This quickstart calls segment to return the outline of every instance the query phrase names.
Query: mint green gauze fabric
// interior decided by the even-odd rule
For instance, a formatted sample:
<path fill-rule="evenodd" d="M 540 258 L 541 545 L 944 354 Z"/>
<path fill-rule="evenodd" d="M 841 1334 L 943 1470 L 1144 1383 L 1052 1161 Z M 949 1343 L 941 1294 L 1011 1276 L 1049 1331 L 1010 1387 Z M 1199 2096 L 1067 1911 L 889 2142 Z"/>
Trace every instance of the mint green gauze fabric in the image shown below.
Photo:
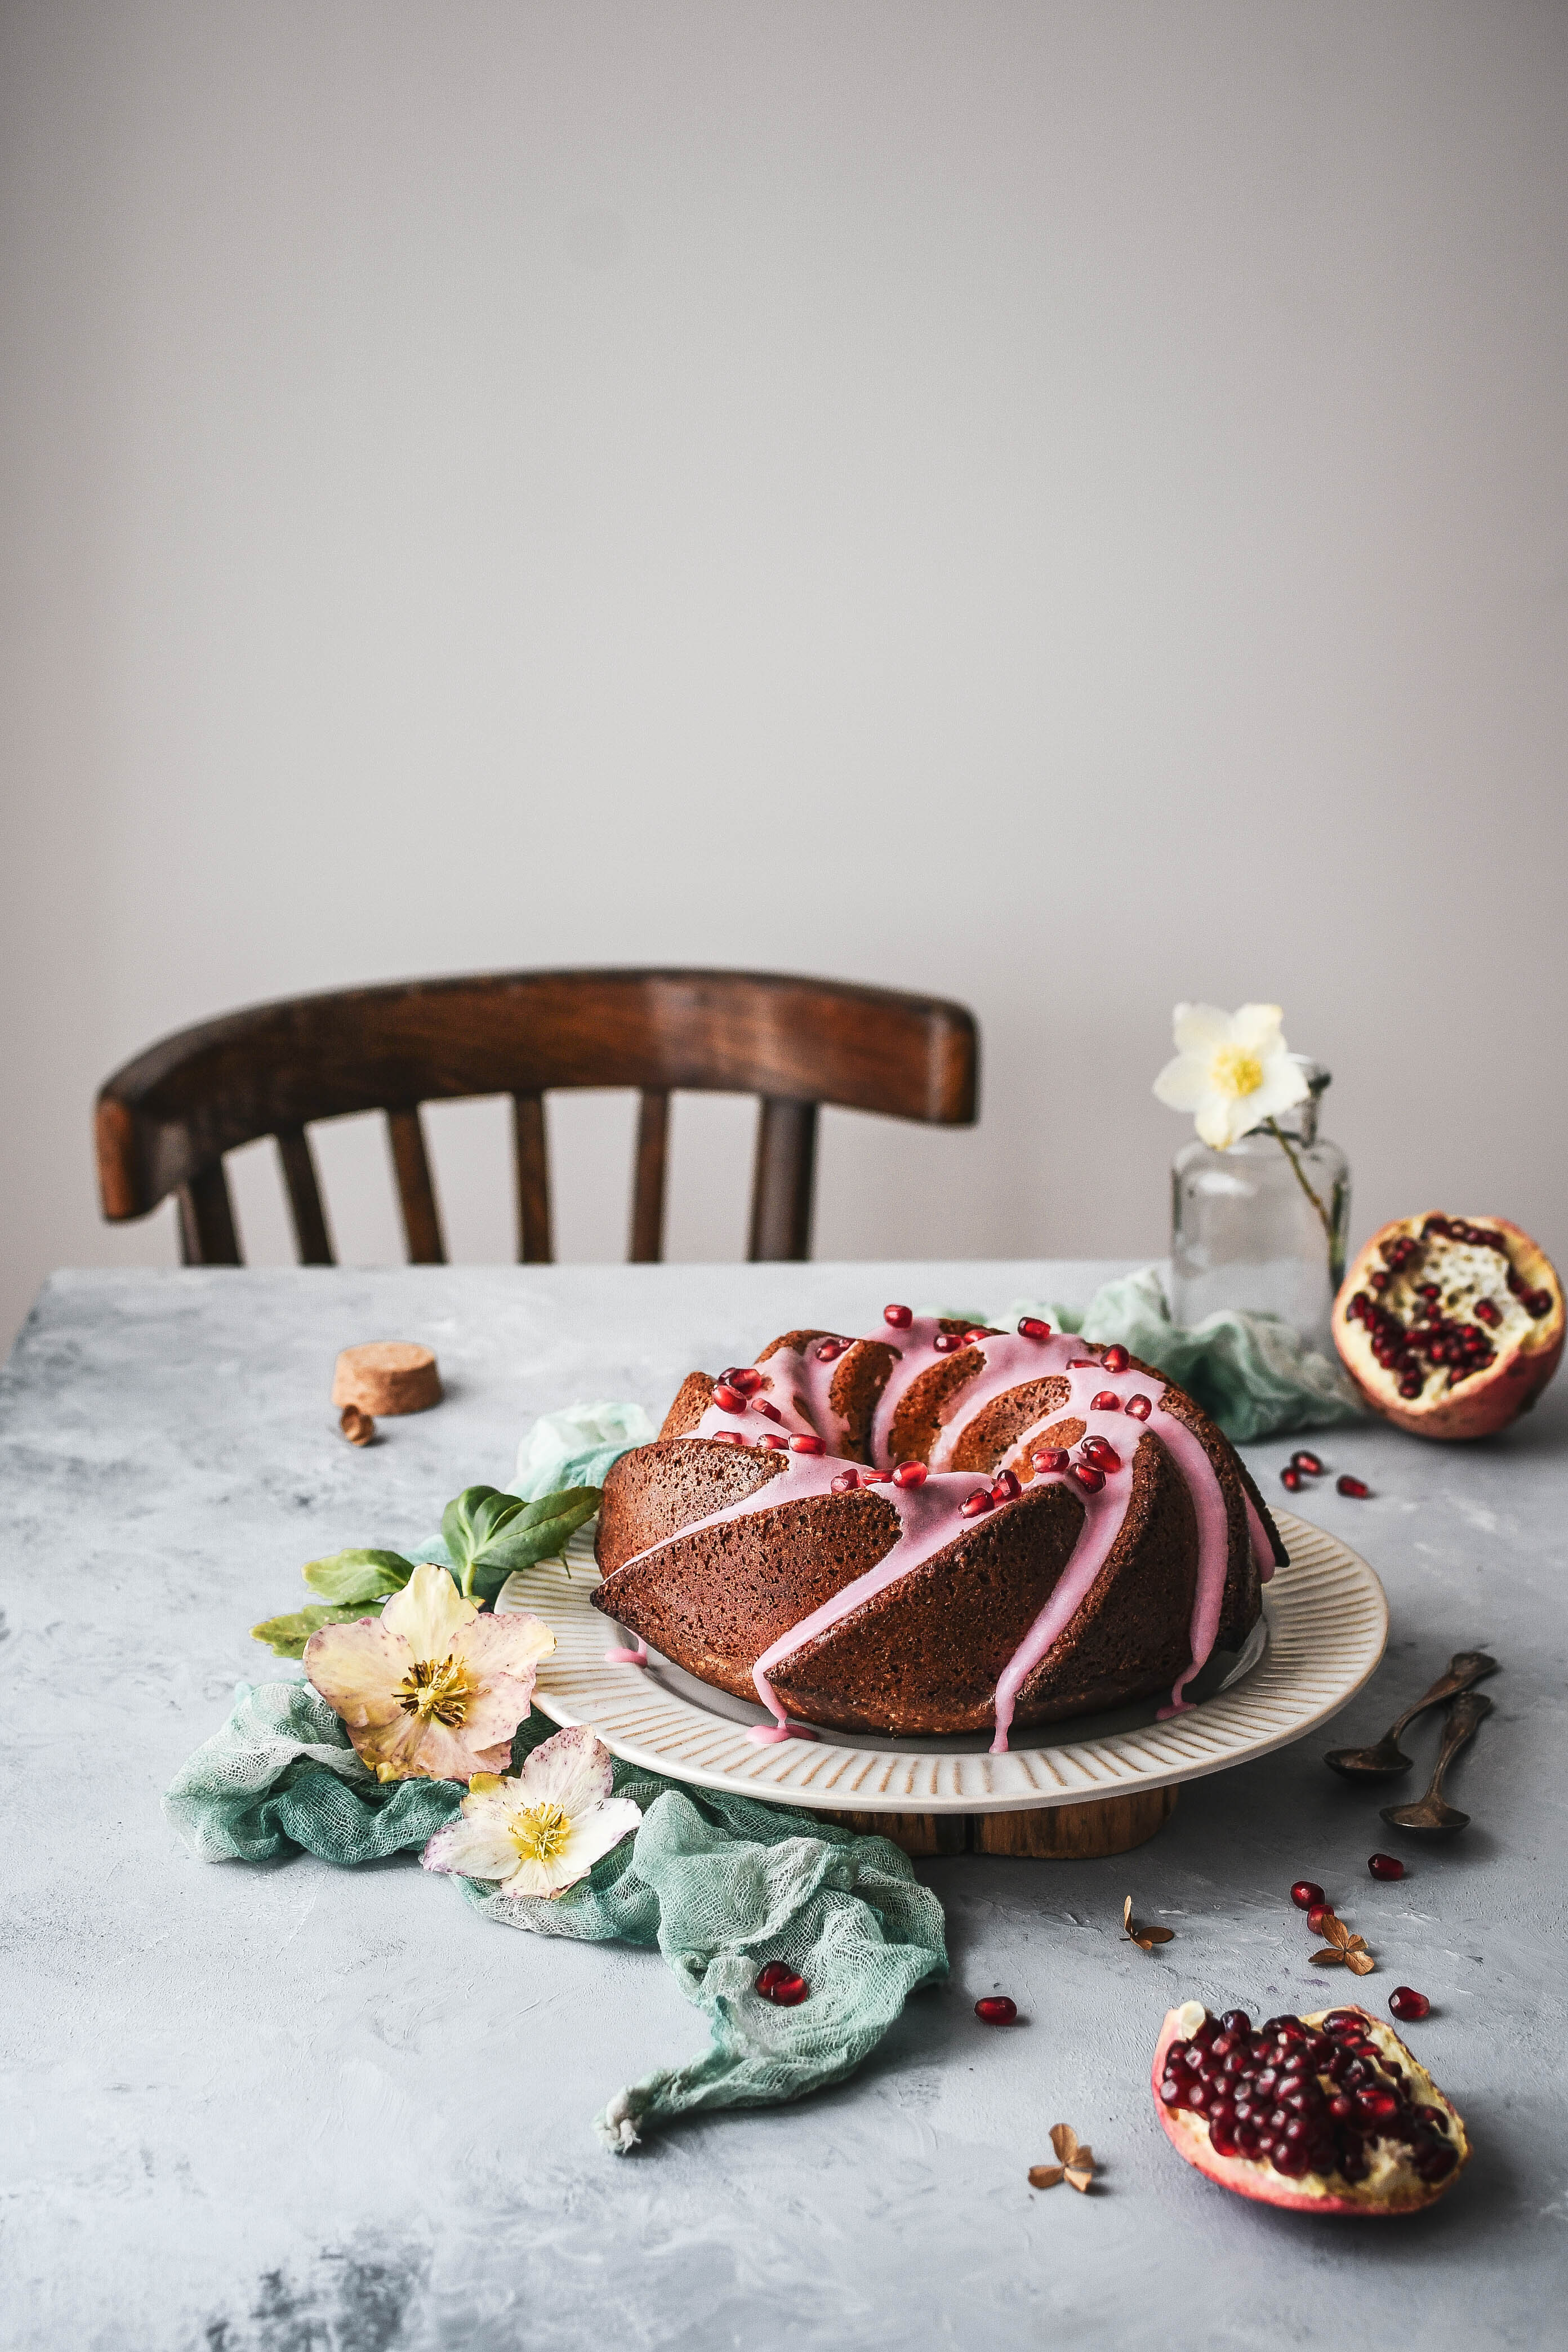
<path fill-rule="evenodd" d="M 617 1761 L 614 1790 L 644 1810 L 637 1833 L 601 1859 L 587 1879 L 552 1901 L 508 1900 L 485 1883 L 452 1878 L 469 1904 L 490 1919 L 540 1934 L 657 1947 L 710 2022 L 710 2047 L 690 2064 L 658 2070 L 612 2097 L 595 2125 L 607 2147 L 628 2153 L 645 2131 L 695 2109 L 777 2104 L 847 2076 L 885 2035 L 914 1987 L 946 1975 L 942 1910 L 891 1843 L 744 1799 L 682 1787 Z M 383 1788 L 359 1762 L 338 1719 L 307 1683 L 280 1682 L 255 1688 L 240 1684 L 228 1723 L 188 1760 L 164 1799 L 169 1818 L 204 1860 L 272 1858 L 292 1843 L 345 1867 L 419 1847 L 458 1811 L 464 1790 L 455 1782 L 404 1781 Z M 781 2010 L 754 1992 L 755 1975 L 771 1959 L 782 1959 L 806 1979 L 810 1996 L 797 2007 Z M 513 1740 L 513 1769 L 556 1727 L 535 1710 Z"/>
<path fill-rule="evenodd" d="M 1305 1347 L 1294 1328 L 1274 1317 L 1231 1310 L 1213 1313 L 1190 1328 L 1173 1322 L 1159 1267 L 1152 1265 L 1104 1284 L 1081 1315 L 1047 1301 L 1016 1299 L 993 1319 L 1009 1329 L 1022 1315 L 1036 1315 L 1099 1346 L 1118 1342 L 1189 1392 L 1234 1443 L 1353 1421 L 1364 1411 L 1340 1364 Z"/>

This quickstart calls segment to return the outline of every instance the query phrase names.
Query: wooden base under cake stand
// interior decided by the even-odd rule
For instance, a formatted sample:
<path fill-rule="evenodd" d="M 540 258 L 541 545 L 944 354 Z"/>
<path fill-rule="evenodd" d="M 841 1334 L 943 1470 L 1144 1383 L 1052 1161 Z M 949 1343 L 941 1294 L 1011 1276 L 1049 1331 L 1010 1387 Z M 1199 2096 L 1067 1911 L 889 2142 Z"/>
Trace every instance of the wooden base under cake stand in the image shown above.
<path fill-rule="evenodd" d="M 843 1811 L 823 1816 L 864 1834 L 882 1834 L 913 1858 L 949 1856 L 971 1853 L 1043 1859 L 1077 1860 L 1113 1856 L 1141 1846 L 1156 1833 L 1173 1812 L 1179 1790 L 1174 1785 L 1130 1791 L 1079 1803 L 978 1814 L 948 1813 L 877 1814 Z"/>

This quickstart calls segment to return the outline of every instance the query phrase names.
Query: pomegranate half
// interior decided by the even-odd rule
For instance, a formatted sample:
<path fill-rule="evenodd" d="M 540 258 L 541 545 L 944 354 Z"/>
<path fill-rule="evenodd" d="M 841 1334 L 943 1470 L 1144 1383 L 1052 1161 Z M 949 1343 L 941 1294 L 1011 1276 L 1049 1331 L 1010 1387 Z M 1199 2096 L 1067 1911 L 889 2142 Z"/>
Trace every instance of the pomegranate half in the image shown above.
<path fill-rule="evenodd" d="M 1558 1367 L 1564 1339 L 1564 1293 L 1556 1271 L 1531 1237 L 1504 1218 L 1466 1218 L 1436 1211 L 1392 1222 L 1373 1236 L 1352 1263 L 1336 1300 L 1331 1325 L 1337 1349 L 1353 1382 L 1370 1406 L 1411 1433 L 1443 1439 L 1471 1439 L 1497 1432 L 1531 1406 Z"/>
<path fill-rule="evenodd" d="M 1184 2158 L 1215 2181 L 1257 2201 L 1302 2212 L 1386 2216 L 1419 2210 L 1449 2189 L 1471 2154 L 1462 2119 L 1402 2041 L 1384 2021 L 1356 2007 L 1270 2019 L 1258 2030 L 1231 2030 L 1194 2000 L 1166 2013 L 1152 2071 L 1155 2105 L 1167 2135 Z"/>

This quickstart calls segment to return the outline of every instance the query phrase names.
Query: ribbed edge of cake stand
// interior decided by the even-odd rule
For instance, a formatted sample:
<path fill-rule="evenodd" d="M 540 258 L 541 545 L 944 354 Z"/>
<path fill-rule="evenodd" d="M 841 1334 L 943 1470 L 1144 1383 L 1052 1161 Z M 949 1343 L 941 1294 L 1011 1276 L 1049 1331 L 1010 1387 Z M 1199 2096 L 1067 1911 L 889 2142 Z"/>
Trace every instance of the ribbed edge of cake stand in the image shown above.
<path fill-rule="evenodd" d="M 574 1534 L 564 1557 L 514 1572 L 497 1601 L 498 1612 L 530 1611 L 557 1634 L 557 1651 L 541 1665 L 534 1696 L 539 1708 L 559 1725 L 588 1725 L 616 1756 L 677 1780 L 805 1808 L 864 1815 L 968 1814 L 1033 1811 L 1165 1788 L 1222 1770 L 1300 1738 L 1335 1714 L 1370 1677 L 1384 1653 L 1389 1619 L 1383 1588 L 1370 1566 L 1339 1539 L 1287 1512 L 1273 1514 L 1291 1559 L 1265 1590 L 1270 1643 L 1262 1660 L 1240 1684 L 1168 1722 L 1079 1743 L 1069 1738 L 1001 1755 L 871 1748 L 795 1739 L 766 1746 L 750 1740 L 742 1725 L 658 1687 L 639 1667 L 607 1663 L 604 1653 L 616 1638 L 609 1622 L 589 1604 L 597 1579 L 590 1525 Z"/>

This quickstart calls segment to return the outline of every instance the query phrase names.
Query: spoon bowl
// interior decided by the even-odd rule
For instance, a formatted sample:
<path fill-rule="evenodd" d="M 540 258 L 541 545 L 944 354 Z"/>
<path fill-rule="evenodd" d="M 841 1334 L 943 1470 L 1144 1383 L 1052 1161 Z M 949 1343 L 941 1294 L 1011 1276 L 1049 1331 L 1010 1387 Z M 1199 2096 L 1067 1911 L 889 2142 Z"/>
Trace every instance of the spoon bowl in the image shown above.
<path fill-rule="evenodd" d="M 1497 1670 L 1497 1662 L 1483 1652 L 1457 1653 L 1447 1670 L 1416 1702 L 1402 1715 L 1378 1742 L 1367 1747 L 1341 1748 L 1326 1753 L 1323 1760 L 1337 1775 L 1352 1781 L 1373 1781 L 1397 1777 L 1411 1769 L 1412 1761 L 1400 1751 L 1399 1739 L 1406 1727 L 1428 1708 L 1468 1690 L 1474 1684 Z M 1457 1828 L 1465 1824 L 1457 1818 L 1450 1826 Z"/>
<path fill-rule="evenodd" d="M 1401 1752 L 1393 1734 L 1387 1734 L 1373 1746 L 1357 1748 L 1342 1748 L 1326 1753 L 1322 1761 L 1342 1778 L 1353 1780 L 1373 1780 L 1397 1777 L 1411 1769 L 1413 1760 Z"/>
<path fill-rule="evenodd" d="M 1444 1777 L 1456 1754 L 1492 1710 L 1492 1700 L 1479 1691 L 1467 1690 L 1455 1698 L 1447 1709 L 1439 1753 L 1428 1790 L 1423 1798 L 1407 1805 L 1382 1809 L 1381 1816 L 1391 1827 L 1421 1836 L 1447 1837 L 1468 1827 L 1471 1816 L 1444 1801 L 1441 1792 Z"/>
<path fill-rule="evenodd" d="M 1471 1816 L 1440 1800 L 1429 1797 L 1405 1806 L 1381 1808 L 1381 1818 L 1392 1827 L 1423 1835 L 1442 1837 L 1454 1834 L 1468 1826 Z"/>

